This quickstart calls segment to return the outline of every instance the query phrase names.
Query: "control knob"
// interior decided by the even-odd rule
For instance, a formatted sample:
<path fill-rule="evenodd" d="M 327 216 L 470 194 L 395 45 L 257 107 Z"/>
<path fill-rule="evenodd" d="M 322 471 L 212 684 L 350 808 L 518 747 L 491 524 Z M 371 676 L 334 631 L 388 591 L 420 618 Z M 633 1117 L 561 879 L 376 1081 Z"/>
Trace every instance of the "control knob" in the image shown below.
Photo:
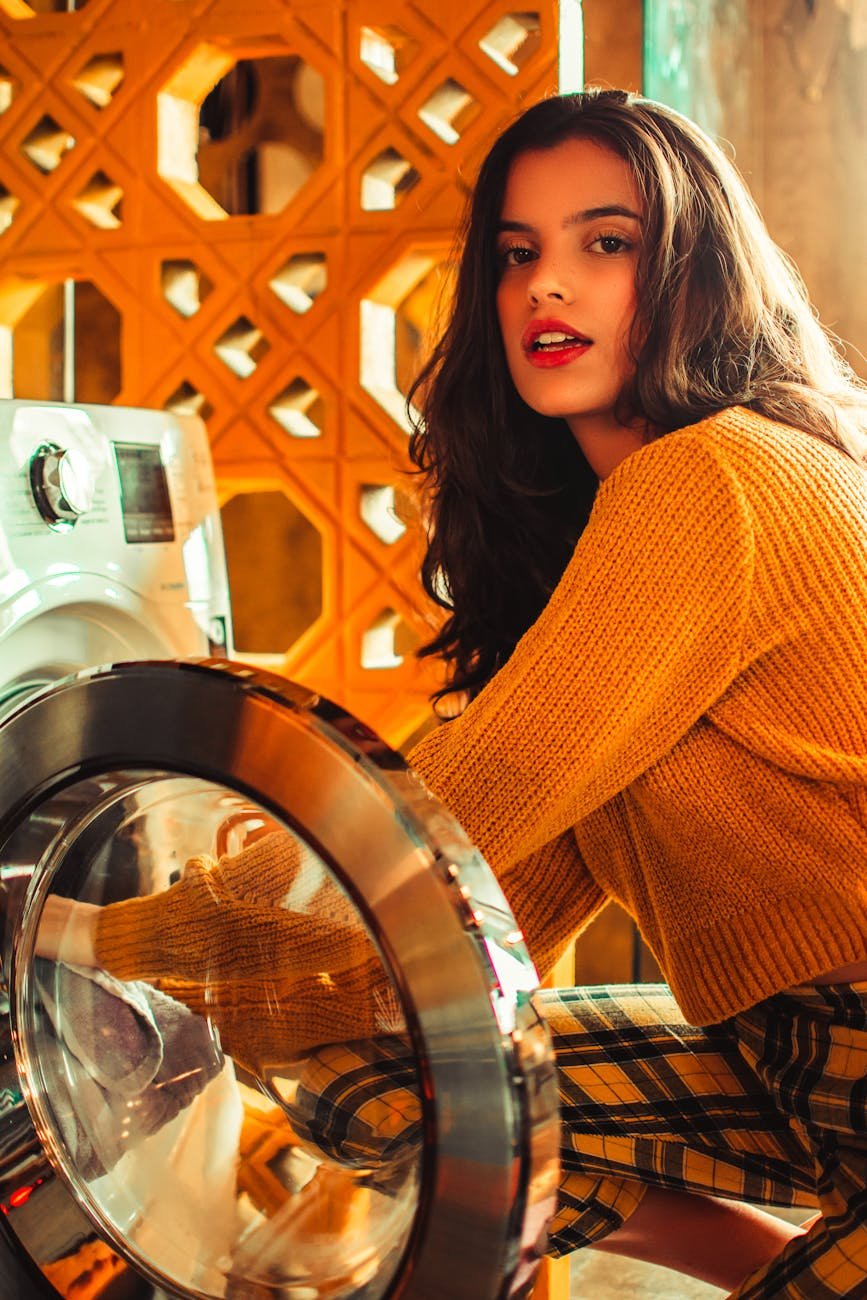
<path fill-rule="evenodd" d="M 86 455 L 74 448 L 62 448 L 55 444 L 46 443 L 37 448 L 30 465 L 31 485 L 35 502 L 42 516 L 49 524 L 71 526 L 92 507 L 95 493 L 95 475 Z"/>

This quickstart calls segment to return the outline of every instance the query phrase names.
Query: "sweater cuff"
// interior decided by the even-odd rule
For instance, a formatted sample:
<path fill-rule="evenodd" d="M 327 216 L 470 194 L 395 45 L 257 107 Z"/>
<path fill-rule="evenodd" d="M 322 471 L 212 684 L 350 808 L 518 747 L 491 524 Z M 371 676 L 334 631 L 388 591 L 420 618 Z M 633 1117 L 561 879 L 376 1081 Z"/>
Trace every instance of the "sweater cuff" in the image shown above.
<path fill-rule="evenodd" d="M 97 960 L 109 973 L 123 981 L 158 978 L 172 969 L 171 953 L 178 942 L 184 943 L 183 934 L 175 934 L 168 917 L 163 896 L 158 894 L 107 905 L 100 910 L 96 922 L 94 945 Z"/>

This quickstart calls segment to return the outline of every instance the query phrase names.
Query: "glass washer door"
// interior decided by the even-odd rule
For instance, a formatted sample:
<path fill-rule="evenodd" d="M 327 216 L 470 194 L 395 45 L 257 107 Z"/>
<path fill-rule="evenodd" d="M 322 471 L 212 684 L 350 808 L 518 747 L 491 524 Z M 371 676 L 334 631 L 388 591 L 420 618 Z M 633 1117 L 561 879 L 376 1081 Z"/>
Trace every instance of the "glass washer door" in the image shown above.
<path fill-rule="evenodd" d="M 4 956 L 10 991 L 7 1061 L 28 1104 L 0 1118 L 0 1195 L 9 1228 L 59 1296 L 70 1295 L 83 1268 L 134 1275 L 140 1296 L 373 1300 L 393 1296 L 456 1300 L 520 1295 L 531 1281 L 557 1187 L 557 1113 L 550 1045 L 532 1000 L 537 978 L 499 887 L 456 825 L 394 753 L 341 709 L 283 681 L 225 661 L 120 665 L 80 675 L 26 705 L 0 726 L 8 764 L 0 775 L 0 876 L 7 899 Z"/>

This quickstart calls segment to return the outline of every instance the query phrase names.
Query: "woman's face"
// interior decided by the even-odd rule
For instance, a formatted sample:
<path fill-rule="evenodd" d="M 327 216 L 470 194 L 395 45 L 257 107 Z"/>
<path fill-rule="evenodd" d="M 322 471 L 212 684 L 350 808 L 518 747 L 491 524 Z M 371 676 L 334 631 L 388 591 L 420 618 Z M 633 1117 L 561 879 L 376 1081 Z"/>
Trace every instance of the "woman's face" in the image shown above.
<path fill-rule="evenodd" d="M 622 438 L 625 430 L 614 415 L 616 402 L 635 370 L 627 342 L 637 306 L 636 272 L 643 211 L 631 169 L 618 155 L 589 139 L 571 139 L 551 148 L 523 153 L 513 162 L 508 176 L 498 238 L 501 273 L 497 294 L 498 316 L 509 370 L 520 397 L 539 414 L 564 418 L 596 469 L 590 448 L 606 438 Z"/>

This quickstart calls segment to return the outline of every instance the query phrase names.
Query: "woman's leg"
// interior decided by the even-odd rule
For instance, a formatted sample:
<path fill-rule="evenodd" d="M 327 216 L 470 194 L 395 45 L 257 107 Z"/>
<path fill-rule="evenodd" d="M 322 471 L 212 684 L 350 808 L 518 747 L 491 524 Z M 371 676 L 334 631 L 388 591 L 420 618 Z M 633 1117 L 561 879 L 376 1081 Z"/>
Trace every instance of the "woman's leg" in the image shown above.
<path fill-rule="evenodd" d="M 563 1126 L 561 1197 L 550 1240 L 553 1254 L 587 1244 L 665 1265 L 730 1289 L 785 1248 L 801 1231 L 739 1201 L 816 1206 L 811 1156 L 739 1050 L 730 1025 L 706 1030 L 687 1025 L 665 985 L 543 991 L 540 998 L 554 1038 Z"/>
<path fill-rule="evenodd" d="M 731 1291 L 747 1276 L 777 1257 L 791 1239 L 804 1234 L 802 1228 L 783 1221 L 754 1206 L 717 1197 L 649 1186 L 636 1210 L 619 1229 L 595 1244 L 594 1249 L 663 1266 Z"/>
<path fill-rule="evenodd" d="M 867 982 L 819 987 L 806 987 L 776 996 L 736 1017 L 733 1024 L 742 1054 L 808 1145 L 812 1158 L 821 1214 L 802 1237 L 789 1243 L 779 1255 L 745 1279 L 731 1300 L 763 1300 L 785 1296 L 787 1300 L 836 1300 L 840 1297 L 863 1300 L 867 1297 Z"/>

